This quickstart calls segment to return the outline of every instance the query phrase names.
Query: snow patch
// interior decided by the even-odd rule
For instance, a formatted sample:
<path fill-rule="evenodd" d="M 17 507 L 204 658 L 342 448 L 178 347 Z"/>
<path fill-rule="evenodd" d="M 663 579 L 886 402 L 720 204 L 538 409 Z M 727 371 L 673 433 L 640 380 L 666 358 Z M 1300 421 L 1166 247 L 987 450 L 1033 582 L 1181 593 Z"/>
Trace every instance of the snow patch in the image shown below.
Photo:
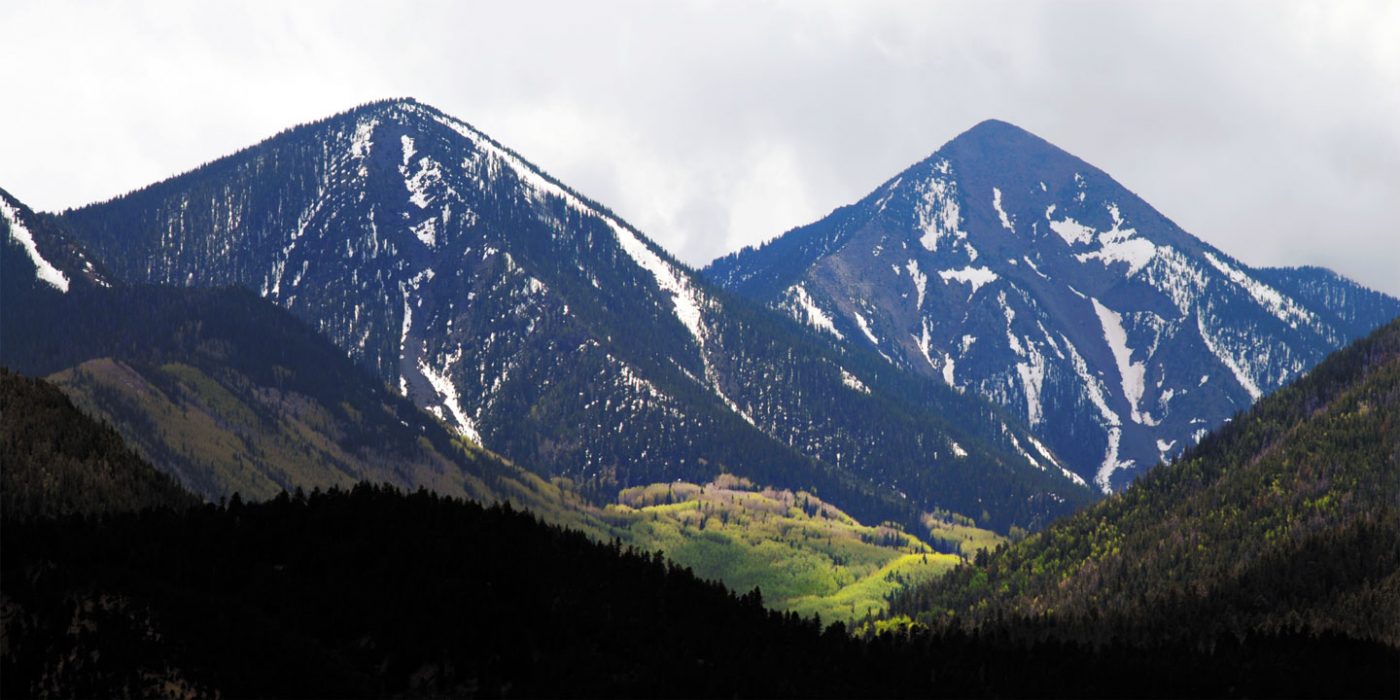
<path fill-rule="evenodd" d="M 844 368 L 840 369 L 843 384 L 847 387 L 857 392 L 869 395 L 871 391 L 867 385 L 862 382 L 859 378 Z"/>
<path fill-rule="evenodd" d="M 1158 250 L 1156 246 L 1145 238 L 1134 238 L 1128 240 L 1106 243 L 1098 250 L 1091 252 L 1078 254 L 1074 257 L 1081 263 L 1096 259 L 1101 261 L 1106 268 L 1113 263 L 1120 262 L 1128 264 L 1128 276 L 1135 274 L 1150 262 Z"/>
<path fill-rule="evenodd" d="M 409 201 L 420 209 L 426 209 L 435 199 L 429 191 L 430 187 L 443 182 L 442 170 L 439 164 L 425 156 L 419 160 L 417 172 L 410 172 L 409 166 L 401 166 L 400 170 L 405 179 L 405 187 L 410 192 Z"/>
<path fill-rule="evenodd" d="M 953 357 L 949 354 L 945 352 L 943 356 L 942 377 L 946 384 L 951 387 L 957 389 L 959 388 L 955 382 L 955 363 Z"/>
<path fill-rule="evenodd" d="M 939 241 L 944 237 L 952 236 L 958 239 L 965 239 L 968 234 L 960 229 L 960 210 L 958 205 L 956 184 L 944 178 L 935 176 L 921 183 L 922 197 L 916 211 L 919 228 L 922 232 L 920 243 L 926 249 L 932 252 L 937 250 Z M 935 171 L 943 175 L 949 175 L 951 171 L 948 161 L 944 160 L 934 165 Z"/>
<path fill-rule="evenodd" d="M 1094 229 L 1080 223 L 1072 218 L 1067 218 L 1057 221 L 1051 219 L 1049 227 L 1065 241 L 1067 245 L 1084 244 L 1091 242 L 1095 233 Z M 1047 219 L 1052 214 L 1054 206 L 1053 204 L 1047 212 Z"/>
<path fill-rule="evenodd" d="M 8 224 L 11 238 L 22 246 L 36 269 L 37 278 L 64 293 L 69 290 L 69 281 L 65 274 L 43 257 L 39 251 L 32 233 L 20 222 L 20 210 L 0 197 L 0 214 Z"/>
<path fill-rule="evenodd" d="M 974 295 L 982 286 L 996 280 L 1000 277 L 988 268 L 984 267 L 973 267 L 969 266 L 958 270 L 944 270 L 939 272 L 939 276 L 947 283 L 955 280 L 972 286 L 969 296 Z"/>
<path fill-rule="evenodd" d="M 363 160 L 369 156 L 373 143 L 372 138 L 374 129 L 378 126 L 378 118 L 373 118 L 360 121 L 356 126 L 356 130 L 351 143 L 351 153 L 352 157 Z"/>
<path fill-rule="evenodd" d="M 1094 259 L 1100 260 L 1105 267 L 1117 262 L 1122 262 L 1128 264 L 1128 276 L 1133 275 L 1149 263 L 1157 251 L 1157 246 L 1147 239 L 1134 237 L 1137 231 L 1133 228 L 1124 228 L 1121 213 L 1116 203 L 1109 203 L 1107 209 L 1113 221 L 1113 227 L 1109 230 L 1098 234 L 1099 249 L 1092 252 L 1077 254 L 1076 259 L 1082 263 Z"/>
<path fill-rule="evenodd" d="M 1027 419 L 1030 426 L 1035 427 L 1043 421 L 1043 413 L 1041 393 L 1045 376 L 1046 365 L 1044 357 L 1034 345 L 1027 340 L 1026 351 L 1029 357 L 1027 362 L 1018 362 L 1015 367 L 1020 378 L 1027 405 Z"/>

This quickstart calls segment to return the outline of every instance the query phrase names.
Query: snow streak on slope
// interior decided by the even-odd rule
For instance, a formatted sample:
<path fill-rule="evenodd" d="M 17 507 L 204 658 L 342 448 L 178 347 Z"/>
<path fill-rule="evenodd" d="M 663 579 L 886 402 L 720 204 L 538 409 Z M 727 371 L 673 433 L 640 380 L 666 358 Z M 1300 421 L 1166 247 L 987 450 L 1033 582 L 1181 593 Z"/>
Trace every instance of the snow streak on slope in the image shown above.
<path fill-rule="evenodd" d="M 36 268 L 37 278 L 65 293 L 69 290 L 69 281 L 64 273 L 47 261 L 40 253 L 33 235 L 20 221 L 20 211 L 0 197 L 0 214 L 9 225 L 10 236 L 23 247 Z"/>
<path fill-rule="evenodd" d="M 920 271 L 918 265 L 917 261 L 911 258 L 906 265 L 906 269 L 915 285 L 917 293 L 917 308 L 922 310 L 927 289 L 927 275 Z"/>
<path fill-rule="evenodd" d="M 860 329 L 870 343 L 878 348 L 879 344 L 879 340 L 871 330 L 869 322 L 858 312 L 853 312 L 853 315 Z"/>
<path fill-rule="evenodd" d="M 418 364 L 418 369 L 438 394 L 460 433 L 474 443 L 481 444 L 482 440 L 473 420 L 465 412 L 461 407 L 456 389 L 448 377 L 448 373 L 451 368 L 450 363 L 444 367 L 442 372 L 437 372 L 430 367 L 425 360 L 420 358 Z M 443 419 L 447 419 L 440 410 L 429 409 Z"/>
<path fill-rule="evenodd" d="M 701 324 L 702 316 L 698 294 L 688 282 L 680 277 L 672 267 L 630 231 L 610 218 L 604 217 L 613 229 L 622 248 L 640 267 L 652 274 L 658 286 L 672 296 L 674 313 L 702 349 L 704 345 L 704 334 Z"/>
<path fill-rule="evenodd" d="M 815 303 L 802 285 L 798 284 L 789 289 L 789 297 L 794 301 L 805 316 L 805 322 L 817 329 L 832 334 L 839 340 L 845 339 L 843 335 L 835 326 L 831 318 Z"/>
<path fill-rule="evenodd" d="M 1295 328 L 1299 322 L 1314 327 L 1318 325 L 1318 319 L 1272 288 L 1250 277 L 1240 270 L 1224 262 L 1206 250 L 1203 255 L 1211 265 L 1224 274 L 1234 283 L 1247 291 L 1254 300 L 1277 318 Z"/>
<path fill-rule="evenodd" d="M 1061 474 L 1066 478 L 1081 486 L 1088 486 L 1083 478 L 1067 469 L 1054 457 L 1052 452 L 1040 441 L 1032 435 L 1027 434 L 1027 438 L 1045 460 L 1060 470 Z"/>
<path fill-rule="evenodd" d="M 1218 339 L 1214 338 L 1206 329 L 1202 317 L 1197 315 L 1197 328 L 1201 338 L 1209 350 L 1232 372 L 1238 383 L 1250 396 L 1252 400 L 1257 400 L 1262 396 L 1262 392 L 1248 374 L 1243 364 L 1224 348 Z"/>
<path fill-rule="evenodd" d="M 999 188 L 993 187 L 993 205 L 1002 225 L 1005 229 L 1014 233 L 1015 229 L 1007 214 L 1002 207 L 1002 193 Z"/>
<path fill-rule="evenodd" d="M 1137 423 L 1144 423 L 1139 407 L 1145 388 L 1145 364 L 1131 361 L 1132 350 L 1127 344 L 1127 335 L 1122 325 L 1121 315 L 1105 306 L 1096 299 L 1090 299 L 1102 326 L 1104 337 L 1114 358 L 1120 375 L 1123 394 L 1128 401 L 1132 420 Z"/>

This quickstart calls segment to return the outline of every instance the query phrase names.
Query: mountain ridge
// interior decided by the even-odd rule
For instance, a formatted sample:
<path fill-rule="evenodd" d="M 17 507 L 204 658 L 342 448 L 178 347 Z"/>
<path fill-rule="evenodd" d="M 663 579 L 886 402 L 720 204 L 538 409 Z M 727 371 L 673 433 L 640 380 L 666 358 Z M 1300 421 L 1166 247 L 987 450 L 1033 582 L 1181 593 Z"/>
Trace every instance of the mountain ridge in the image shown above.
<path fill-rule="evenodd" d="M 865 520 L 896 519 L 916 528 L 922 510 L 961 511 L 997 528 L 1035 527 L 1091 498 L 1050 448 L 1033 440 L 1015 420 L 928 381 L 903 382 L 870 369 L 859 350 L 836 349 L 752 303 L 720 292 L 610 211 L 573 191 L 466 123 L 416 102 L 396 100 L 371 104 L 295 129 L 160 184 L 54 218 L 125 280 L 181 286 L 241 285 L 300 316 L 387 383 L 470 438 L 546 475 L 568 476 L 605 499 L 622 487 L 677 479 L 708 481 L 727 469 L 781 488 L 812 489 Z"/>
<path fill-rule="evenodd" d="M 892 364 L 992 400 L 1031 426 L 1032 432 L 1106 492 L 1158 462 L 1171 459 L 1192 442 L 1337 347 L 1400 313 L 1400 302 L 1327 272 L 1256 270 L 1193 236 L 1100 170 L 1026 130 L 991 119 L 969 129 L 850 205 L 766 243 L 716 259 L 702 271 L 713 281 L 845 343 L 874 349 Z"/>

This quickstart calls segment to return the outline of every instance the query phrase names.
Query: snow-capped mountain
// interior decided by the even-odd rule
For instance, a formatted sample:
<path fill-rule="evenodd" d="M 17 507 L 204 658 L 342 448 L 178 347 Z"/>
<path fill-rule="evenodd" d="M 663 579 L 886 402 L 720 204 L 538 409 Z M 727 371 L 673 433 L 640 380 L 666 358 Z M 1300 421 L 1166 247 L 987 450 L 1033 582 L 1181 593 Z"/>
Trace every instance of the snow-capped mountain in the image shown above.
<path fill-rule="evenodd" d="M 1191 236 L 1105 173 L 1029 133 L 1005 122 L 986 121 L 966 132 L 860 200 L 765 244 L 714 261 L 704 274 L 735 292 L 783 311 L 838 341 L 876 350 L 892 365 L 936 378 L 961 391 L 986 397 L 1021 417 L 1040 438 L 1104 491 L 1123 484 L 1140 470 L 1170 459 L 1241 409 L 1305 371 L 1330 352 L 1400 313 L 1400 302 L 1317 268 L 1256 269 Z"/>
<path fill-rule="evenodd" d="M 60 222 L 120 280 L 186 286 L 238 285 L 258 292 L 309 322 L 364 366 L 466 436 L 533 469 L 570 478 L 608 497 L 620 485 L 709 477 L 725 469 L 771 484 L 819 490 L 860 518 L 917 521 L 918 512 L 943 507 L 997 527 L 1034 526 L 1091 498 L 1082 478 L 1062 468 L 1063 459 L 991 404 L 952 392 L 935 381 L 911 380 L 867 351 L 839 348 L 778 314 L 714 289 L 604 207 L 579 195 L 468 124 L 410 99 L 376 103 L 280 134 L 257 146 L 118 199 L 61 214 Z"/>

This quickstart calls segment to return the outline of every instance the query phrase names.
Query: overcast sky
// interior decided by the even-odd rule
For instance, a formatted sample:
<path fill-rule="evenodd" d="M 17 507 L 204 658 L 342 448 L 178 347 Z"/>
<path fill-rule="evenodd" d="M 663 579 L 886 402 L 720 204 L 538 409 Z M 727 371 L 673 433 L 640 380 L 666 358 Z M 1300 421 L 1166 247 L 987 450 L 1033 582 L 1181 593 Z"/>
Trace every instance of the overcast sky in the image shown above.
<path fill-rule="evenodd" d="M 1244 3 L 819 3 L 411 3 L 371 2 L 68 3 L 5 0 L 0 6 L 0 185 L 38 209 L 59 209 L 113 196 L 234 151 L 292 125 L 386 96 L 412 96 L 472 123 L 572 186 L 611 207 L 691 265 L 760 241 L 847 204 L 983 118 L 995 117 L 1018 124 L 1102 168 L 1188 230 L 1253 265 L 1319 264 L 1400 296 L 1400 2 Z"/>

